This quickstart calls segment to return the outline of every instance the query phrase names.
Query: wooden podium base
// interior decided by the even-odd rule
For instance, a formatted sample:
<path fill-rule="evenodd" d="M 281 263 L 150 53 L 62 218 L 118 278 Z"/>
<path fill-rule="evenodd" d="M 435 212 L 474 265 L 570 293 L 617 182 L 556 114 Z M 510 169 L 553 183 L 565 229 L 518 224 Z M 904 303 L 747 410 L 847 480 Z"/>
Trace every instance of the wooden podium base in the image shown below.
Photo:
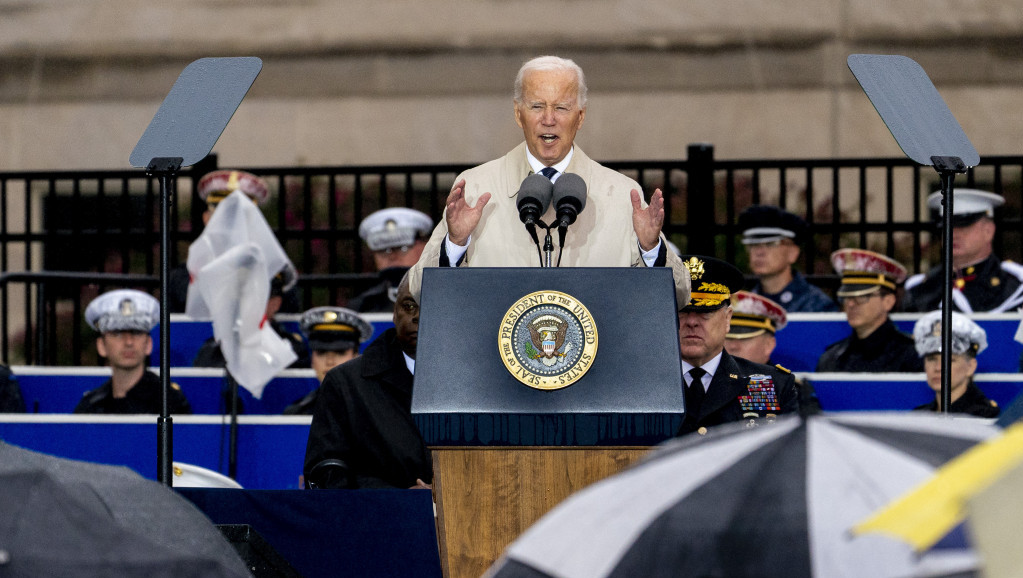
<path fill-rule="evenodd" d="M 509 544 L 534 522 L 573 492 L 622 470 L 636 461 L 648 451 L 647 447 L 436 447 L 432 449 L 434 473 L 434 490 L 438 507 L 438 535 L 443 572 L 447 578 L 480 577 Z"/>

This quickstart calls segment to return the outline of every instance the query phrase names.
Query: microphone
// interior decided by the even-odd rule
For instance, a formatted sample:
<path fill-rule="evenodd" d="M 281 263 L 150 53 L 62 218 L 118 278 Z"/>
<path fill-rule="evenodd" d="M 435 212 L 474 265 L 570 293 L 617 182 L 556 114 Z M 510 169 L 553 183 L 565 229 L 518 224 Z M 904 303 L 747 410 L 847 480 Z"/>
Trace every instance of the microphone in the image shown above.
<path fill-rule="evenodd" d="M 520 221 L 524 223 L 534 242 L 539 246 L 539 242 L 536 232 L 536 224 L 541 222 L 540 218 L 548 209 L 551 202 L 553 185 L 547 177 L 535 173 L 526 177 L 520 186 L 517 196 L 516 206 L 519 212 Z"/>
<path fill-rule="evenodd" d="M 570 173 L 563 173 L 553 185 L 553 201 L 556 208 L 556 216 L 559 229 L 562 233 L 570 225 L 574 223 L 578 215 L 585 208 L 587 192 L 587 187 L 583 179 L 576 174 Z"/>

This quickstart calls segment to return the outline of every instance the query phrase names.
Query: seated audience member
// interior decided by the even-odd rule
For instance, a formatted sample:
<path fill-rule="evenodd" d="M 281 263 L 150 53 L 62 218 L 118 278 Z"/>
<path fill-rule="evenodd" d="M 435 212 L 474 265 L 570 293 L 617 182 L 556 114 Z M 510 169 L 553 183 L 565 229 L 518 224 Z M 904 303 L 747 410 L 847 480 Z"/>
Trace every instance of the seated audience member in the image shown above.
<path fill-rule="evenodd" d="M 787 316 L 784 308 L 763 296 L 745 291 L 740 291 L 732 296 L 733 313 L 724 346 L 726 352 L 735 357 L 766 365 L 776 365 L 769 362 L 776 345 L 775 334 L 786 326 Z M 821 408 L 815 392 L 811 384 L 804 379 L 795 378 L 799 400 L 800 410 L 804 415 L 821 412 Z"/>
<path fill-rule="evenodd" d="M 832 253 L 831 260 L 834 268 L 842 277 L 842 283 L 837 293 L 852 331 L 850 336 L 829 346 L 819 358 L 816 368 L 816 372 L 923 372 L 923 364 L 913 347 L 913 339 L 899 331 L 888 316 L 897 303 L 896 288 L 905 278 L 907 270 L 899 263 L 881 254 L 861 249 L 842 249 Z"/>
<path fill-rule="evenodd" d="M 162 386 L 160 377 L 145 367 L 153 346 L 150 331 L 159 324 L 160 312 L 159 302 L 148 294 L 135 290 L 121 289 L 107 292 L 94 299 L 88 306 L 85 313 L 87 324 L 101 334 L 96 341 L 97 352 L 107 360 L 112 369 L 111 379 L 98 388 L 86 393 L 74 409 L 74 413 L 132 414 L 137 413 L 160 414 L 162 409 Z M 191 414 L 191 405 L 175 383 L 171 385 L 168 395 L 169 412 L 176 414 Z"/>
<path fill-rule="evenodd" d="M 994 208 L 1004 203 L 1004 198 L 993 193 L 972 189 L 954 189 L 952 224 L 953 230 L 952 264 L 953 280 L 952 298 L 954 309 L 968 314 L 976 312 L 1004 312 L 1018 309 L 1023 303 L 1023 266 L 1011 261 L 1000 261 L 993 251 L 993 241 L 996 229 Z M 914 275 L 906 281 L 905 311 L 926 312 L 941 308 L 944 291 L 944 267 L 940 264 L 927 273 Z M 942 223 L 942 195 L 939 190 L 927 198 L 928 206 L 937 216 L 939 228 Z"/>
<path fill-rule="evenodd" d="M 398 284 L 406 271 L 418 261 L 433 229 L 432 219 L 424 213 L 410 208 L 395 207 L 378 210 L 364 219 L 359 227 L 359 234 L 373 253 L 374 265 L 381 278 L 380 283 L 352 299 L 349 303 L 350 308 L 359 312 L 393 312 Z"/>
<path fill-rule="evenodd" d="M 207 225 L 217 205 L 233 192 L 239 190 L 259 206 L 263 205 L 269 197 L 269 188 L 263 179 L 248 172 L 232 170 L 218 170 L 205 174 L 195 187 L 195 192 L 201 202 L 205 202 L 206 208 L 202 215 L 203 226 Z M 185 263 L 181 263 L 171 270 L 168 282 L 168 307 L 171 313 L 185 313 L 190 276 Z"/>
<path fill-rule="evenodd" d="M 373 333 L 373 327 L 353 311 L 341 307 L 323 306 L 308 310 L 301 316 L 300 327 L 307 340 L 311 354 L 311 365 L 320 383 L 329 370 L 358 356 L 360 344 L 370 339 Z M 286 407 L 283 413 L 290 415 L 312 415 L 319 389 L 317 388 L 298 401 Z"/>
<path fill-rule="evenodd" d="M 742 241 L 748 252 L 750 270 L 758 279 L 751 292 L 762 295 L 783 306 L 787 312 L 825 312 L 838 310 L 834 301 L 819 288 L 809 283 L 794 267 L 800 256 L 801 246 L 805 241 L 809 228 L 806 222 L 796 215 L 771 205 L 754 205 L 744 210 L 738 217 L 738 225 L 743 234 Z"/>
<path fill-rule="evenodd" d="M 756 425 L 757 419 L 798 410 L 797 392 L 792 373 L 779 367 L 765 365 L 732 356 L 723 349 L 733 312 L 730 299 L 743 286 L 743 274 L 731 264 L 709 257 L 683 255 L 682 260 L 689 270 L 692 281 L 691 300 L 678 313 L 680 350 L 685 387 L 686 414 L 678 435 L 696 432 L 703 434 L 708 427 L 730 422 L 749 420 L 750 425 Z"/>
<path fill-rule="evenodd" d="M 310 363 L 308 350 L 301 336 L 287 331 L 275 318 L 281 307 L 283 296 L 283 287 L 288 285 L 286 276 L 293 274 L 290 269 L 284 269 L 272 279 L 270 296 L 267 302 L 265 316 L 272 329 L 282 338 L 289 342 L 298 359 L 288 367 L 293 368 L 310 368 Z M 204 367 L 225 368 L 227 363 L 220 346 L 215 337 L 210 337 L 202 344 L 193 361 L 193 367 Z"/>
<path fill-rule="evenodd" d="M 20 388 L 16 377 L 7 365 L 0 364 L 0 413 L 24 413 L 26 408 Z"/>
<path fill-rule="evenodd" d="M 411 414 L 411 405 L 420 307 L 412 297 L 407 274 L 401 281 L 393 314 L 395 326 L 373 341 L 360 356 L 329 371 L 321 385 L 311 424 L 304 463 L 304 477 L 309 488 L 428 488 L 432 478 L 432 461 L 430 453 Z"/>
<path fill-rule="evenodd" d="M 978 366 L 976 356 L 988 346 L 985 330 L 963 314 L 953 311 L 951 323 L 951 352 L 950 369 L 951 413 L 964 413 L 987 418 L 997 417 L 1000 411 L 996 403 L 988 399 L 972 380 Z M 942 370 L 941 350 L 942 346 L 942 327 L 941 310 L 925 314 L 914 326 L 915 349 L 924 360 L 927 382 L 930 388 L 935 391 L 935 400 L 930 403 L 917 407 L 916 410 L 940 411 Z"/>

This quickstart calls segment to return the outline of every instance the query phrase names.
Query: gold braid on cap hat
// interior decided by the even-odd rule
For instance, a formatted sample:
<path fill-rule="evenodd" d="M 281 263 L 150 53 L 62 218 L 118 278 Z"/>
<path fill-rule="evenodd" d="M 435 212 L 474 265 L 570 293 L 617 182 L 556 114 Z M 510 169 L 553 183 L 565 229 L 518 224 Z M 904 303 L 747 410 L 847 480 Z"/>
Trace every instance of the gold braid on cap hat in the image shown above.
<path fill-rule="evenodd" d="M 354 327 L 349 325 L 336 323 L 323 323 L 314 325 L 311 327 L 310 331 L 349 331 L 358 333 L 359 331 Z"/>
<path fill-rule="evenodd" d="M 739 313 L 734 313 L 730 325 L 735 326 L 748 327 L 766 330 L 775 333 L 776 329 L 774 323 L 770 318 L 745 314 Z"/>
<path fill-rule="evenodd" d="M 728 287 L 722 284 L 705 282 L 700 284 L 699 290 L 691 292 L 691 306 L 712 306 L 717 305 L 729 299 L 731 295 Z"/>
<path fill-rule="evenodd" d="M 842 280 L 842 284 L 857 285 L 874 285 L 883 286 L 893 290 L 896 289 L 895 283 L 890 280 L 883 274 L 870 274 L 859 272 L 854 272 L 843 275 Z"/>

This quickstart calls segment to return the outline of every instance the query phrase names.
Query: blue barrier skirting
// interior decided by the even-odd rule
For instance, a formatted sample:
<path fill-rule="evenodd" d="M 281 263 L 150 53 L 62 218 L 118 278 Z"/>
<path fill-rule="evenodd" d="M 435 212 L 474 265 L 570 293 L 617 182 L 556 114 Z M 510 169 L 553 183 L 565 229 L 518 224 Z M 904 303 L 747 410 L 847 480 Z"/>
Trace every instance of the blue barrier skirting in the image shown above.
<path fill-rule="evenodd" d="M 178 492 L 197 506 L 216 524 L 249 524 L 305 578 L 349 576 L 440 578 L 441 570 L 431 492 L 415 490 L 354 490 L 280 491 L 265 490 L 195 489 L 180 488 Z"/>
<path fill-rule="evenodd" d="M 14 366 L 13 370 L 18 379 L 27 410 L 33 413 L 71 413 L 84 393 L 102 385 L 110 376 L 109 368 L 73 368 Z M 243 388 L 239 386 L 239 398 L 242 403 L 244 414 L 263 415 L 279 415 L 290 404 L 300 399 L 319 385 L 311 369 L 298 370 L 285 370 L 267 384 L 259 400 Z M 171 368 L 171 380 L 179 386 L 189 401 L 194 414 L 220 414 L 227 413 L 225 401 L 228 390 L 224 369 L 187 368 Z M 154 373 L 159 373 L 159 368 L 153 368 Z"/>
<path fill-rule="evenodd" d="M 771 361 L 795 372 L 815 372 L 817 360 L 828 346 L 849 336 L 852 332 L 843 313 L 799 313 L 790 315 L 787 326 L 776 334 L 776 345 Z M 1020 357 L 1023 345 L 1013 339 L 1022 318 L 1019 314 L 981 314 L 970 315 L 987 332 L 988 348 L 978 356 L 978 373 L 1014 373 L 1020 370 Z M 901 313 L 890 316 L 899 330 L 911 336 L 915 322 L 923 315 Z"/>
<path fill-rule="evenodd" d="M 213 336 L 211 321 L 194 320 L 182 314 L 171 314 L 169 367 L 191 367 L 198 351 L 204 342 Z M 373 340 L 388 328 L 394 326 L 391 314 L 372 313 L 363 315 L 372 324 L 374 331 Z M 298 320 L 301 315 L 291 314 L 282 314 L 274 317 L 288 332 L 300 334 Z M 157 325 L 151 332 L 154 353 L 160 351 L 160 329 Z M 153 365 L 158 365 L 158 358 L 152 360 Z M 363 344 L 364 348 L 371 340 Z"/>
<path fill-rule="evenodd" d="M 156 416 L 113 416 L 0 414 L 0 436 L 5 442 L 36 451 L 67 458 L 106 464 L 127 466 L 146 478 L 157 479 L 157 435 Z M 311 417 L 307 416 L 240 416 L 238 430 L 237 481 L 247 489 L 298 489 Z M 173 459 L 213 470 L 226 475 L 228 471 L 229 421 L 216 416 L 173 416 Z"/>

